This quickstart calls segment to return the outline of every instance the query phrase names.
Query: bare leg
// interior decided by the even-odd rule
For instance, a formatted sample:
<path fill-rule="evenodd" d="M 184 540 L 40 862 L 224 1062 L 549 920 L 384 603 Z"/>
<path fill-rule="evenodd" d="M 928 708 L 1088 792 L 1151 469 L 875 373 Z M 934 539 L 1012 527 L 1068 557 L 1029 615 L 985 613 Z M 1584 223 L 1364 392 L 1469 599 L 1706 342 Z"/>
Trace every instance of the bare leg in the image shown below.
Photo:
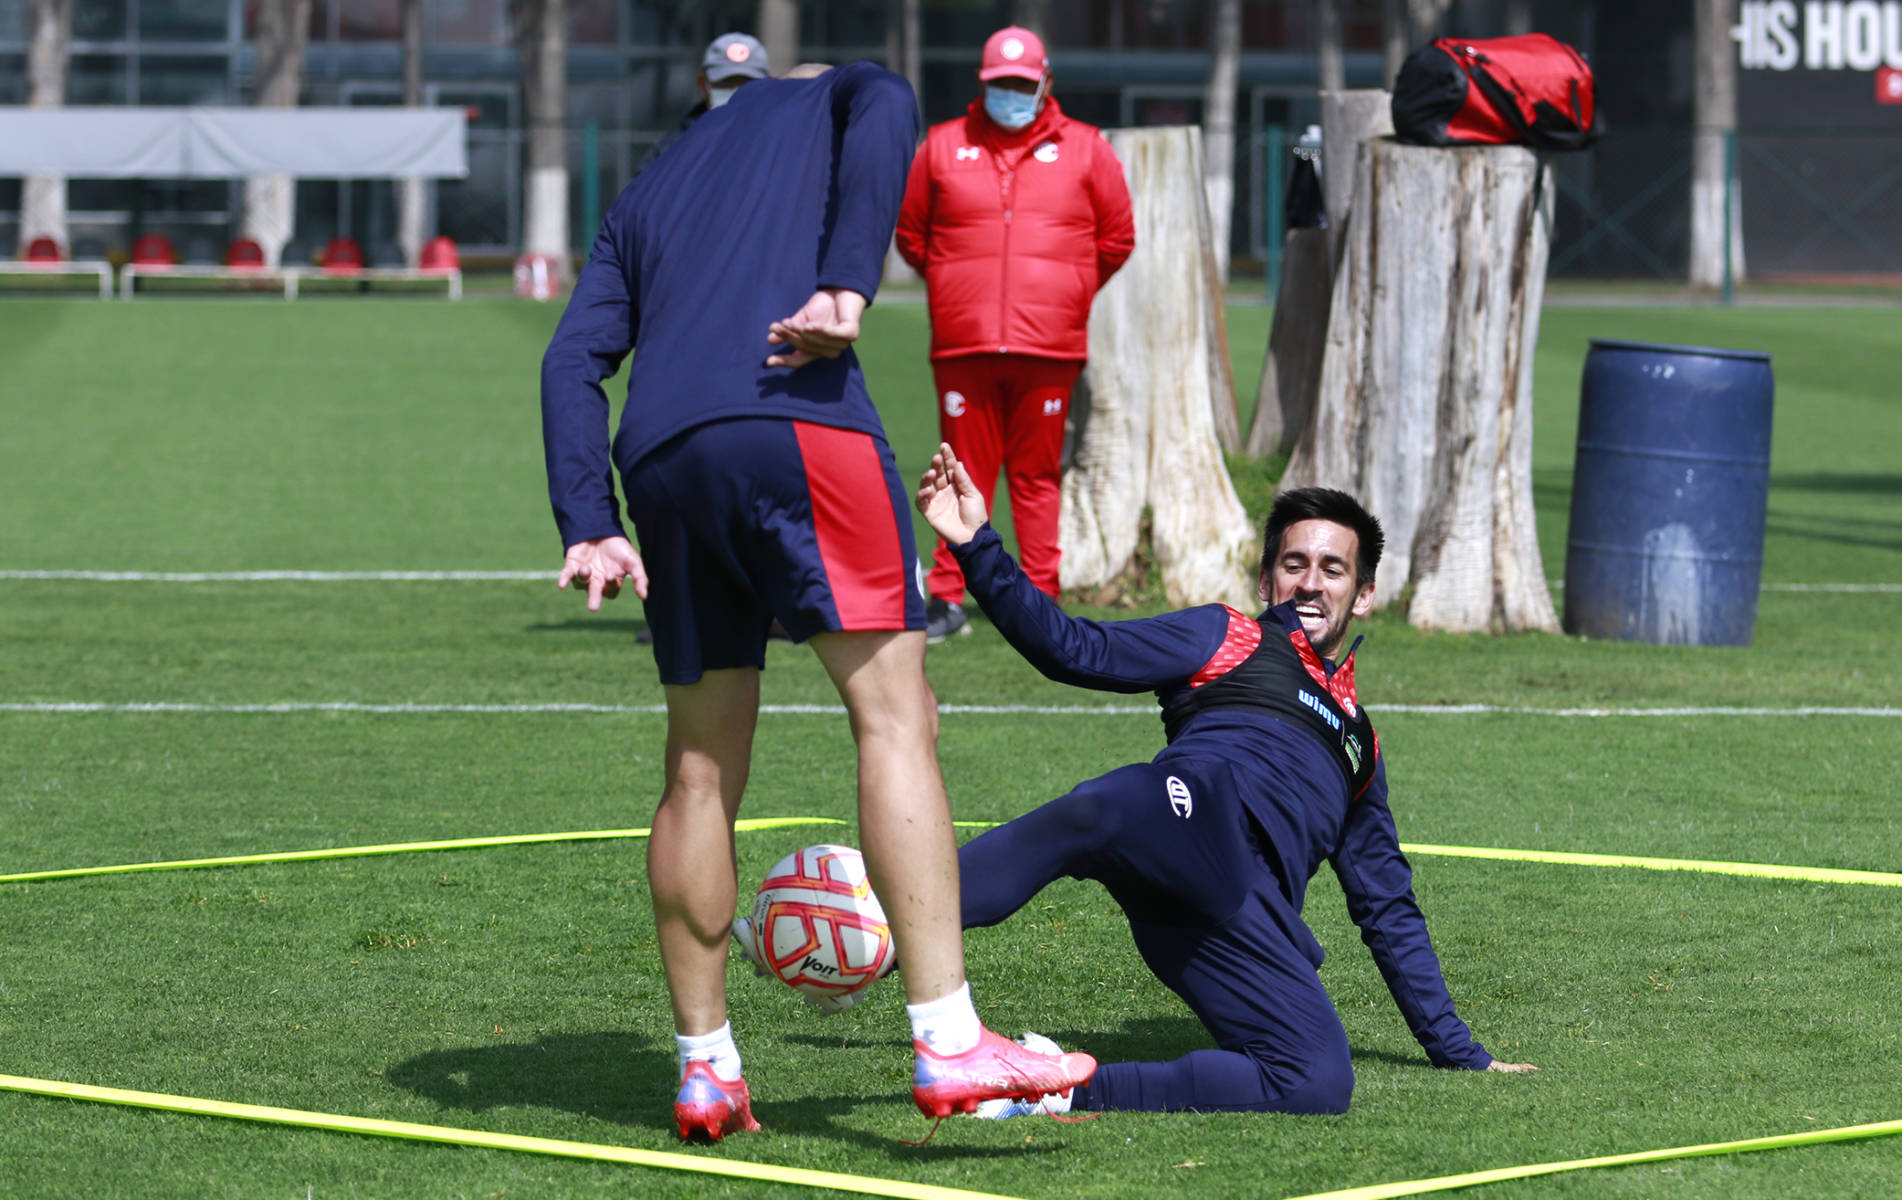
<path fill-rule="evenodd" d="M 726 1022 L 725 981 L 729 931 L 737 898 L 733 827 L 747 778 L 759 696 L 759 672 L 751 668 L 708 671 L 697 684 L 667 686 L 668 722 L 666 789 L 654 819 L 648 847 L 648 871 L 660 950 L 671 996 L 677 1032 L 686 1036 L 710 1033 Z"/>
<path fill-rule="evenodd" d="M 915 1004 L 937 999 L 957 990 L 964 981 L 956 843 L 936 754 L 938 723 L 936 701 L 924 674 L 925 639 L 922 631 L 821 634 L 811 640 L 848 710 L 859 757 L 859 812 L 863 853 L 876 891 L 892 925 L 908 1000 Z"/>

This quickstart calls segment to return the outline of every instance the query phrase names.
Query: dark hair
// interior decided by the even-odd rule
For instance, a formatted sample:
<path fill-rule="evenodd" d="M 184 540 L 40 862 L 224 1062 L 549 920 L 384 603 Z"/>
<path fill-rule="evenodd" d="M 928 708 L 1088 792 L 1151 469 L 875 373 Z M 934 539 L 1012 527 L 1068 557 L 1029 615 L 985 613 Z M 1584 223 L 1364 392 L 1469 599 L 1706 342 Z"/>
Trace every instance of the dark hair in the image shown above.
<path fill-rule="evenodd" d="M 1373 582 L 1384 547 L 1384 534 L 1380 524 L 1352 495 L 1333 489 L 1309 487 L 1287 491 L 1276 497 L 1264 531 L 1264 546 L 1261 567 L 1263 571 L 1271 570 L 1279 554 L 1283 532 L 1293 524 L 1307 520 L 1326 520 L 1353 530 L 1357 536 L 1356 585 Z"/>

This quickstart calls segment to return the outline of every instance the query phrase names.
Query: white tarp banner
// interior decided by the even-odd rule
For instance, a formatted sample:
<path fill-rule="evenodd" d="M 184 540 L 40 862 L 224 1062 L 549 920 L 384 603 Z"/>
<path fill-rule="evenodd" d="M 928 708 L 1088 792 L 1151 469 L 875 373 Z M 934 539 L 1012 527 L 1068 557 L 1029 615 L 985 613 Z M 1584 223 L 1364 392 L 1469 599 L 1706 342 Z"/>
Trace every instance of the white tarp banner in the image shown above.
<path fill-rule="evenodd" d="M 0 107 L 0 177 L 47 173 L 79 178 L 231 178 L 263 174 L 282 174 L 305 178 L 466 177 L 466 116 L 461 108 L 147 108 L 125 107 L 28 109 Z"/>
<path fill-rule="evenodd" d="M 0 176 L 55 175 L 88 178 L 170 178 L 182 174 L 185 127 L 176 109 L 105 108 L 46 108 L 0 107 Z"/>

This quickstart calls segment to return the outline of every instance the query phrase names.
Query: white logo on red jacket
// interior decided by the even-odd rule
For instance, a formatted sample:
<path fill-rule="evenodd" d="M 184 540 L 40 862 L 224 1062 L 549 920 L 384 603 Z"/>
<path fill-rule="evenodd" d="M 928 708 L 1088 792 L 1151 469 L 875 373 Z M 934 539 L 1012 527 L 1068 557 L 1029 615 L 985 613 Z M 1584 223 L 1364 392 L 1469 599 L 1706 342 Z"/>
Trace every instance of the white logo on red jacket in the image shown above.
<path fill-rule="evenodd" d="M 959 391 L 949 391 L 944 394 L 943 405 L 946 415 L 954 418 L 962 415 L 966 409 L 965 399 Z"/>
<path fill-rule="evenodd" d="M 973 146 L 963 146 L 956 149 L 955 156 L 957 161 L 970 160 L 978 160 L 981 156 L 980 148 Z"/>
<path fill-rule="evenodd" d="M 1038 161 L 1046 164 L 1056 162 L 1060 153 L 1057 144 L 1053 142 L 1045 142 L 1036 147 L 1032 156 Z"/>

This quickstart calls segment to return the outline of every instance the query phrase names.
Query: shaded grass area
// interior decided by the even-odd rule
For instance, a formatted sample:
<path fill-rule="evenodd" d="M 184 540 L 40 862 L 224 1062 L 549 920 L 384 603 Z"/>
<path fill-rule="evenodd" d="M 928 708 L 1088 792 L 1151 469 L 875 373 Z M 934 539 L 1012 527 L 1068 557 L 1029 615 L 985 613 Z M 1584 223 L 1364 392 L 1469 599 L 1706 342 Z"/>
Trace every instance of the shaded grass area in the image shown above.
<path fill-rule="evenodd" d="M 1505 1165 L 1895 1119 L 1899 921 L 1895 890 L 1421 857 L 1415 879 L 1457 1002 L 1485 1045 L 1545 1069 L 1517 1079 L 1431 1070 L 1405 1030 L 1323 869 L 1306 914 L 1331 956 L 1323 971 L 1356 1051 L 1356 1106 L 1342 1119 L 1117 1115 L 1087 1124 L 952 1122 L 915 1150 L 900 990 L 886 985 L 850 1016 L 822 1023 L 786 992 L 733 973 L 734 1014 L 767 1135 L 688 1153 L 903 1178 L 1024 1196 L 1280 1195 Z M 13 1074 L 667 1150 L 673 1051 L 639 842 L 607 842 L 0 885 L 0 1069 Z M 0 567 L 186 570 L 554 567 L 559 552 L 543 503 L 534 368 L 555 312 L 505 302 L 279 305 L 205 301 L 6 305 L 0 355 L 23 396 L 0 443 Z M 1385 615 L 1370 622 L 1359 674 L 1388 754 L 1404 840 L 1894 870 L 1902 851 L 1892 794 L 1902 755 L 1896 719 L 1384 714 L 1382 704 L 1896 706 L 1902 661 L 1894 596 L 1766 592 L 1754 647 L 1725 650 L 1421 634 Z M 645 825 L 660 784 L 663 719 L 654 715 L 0 714 L 0 872 L 472 835 Z M 659 703 L 631 601 L 593 618 L 549 584 L 106 584 L 0 581 L 0 702 Z M 1901 409 L 1885 381 L 1898 333 L 1879 313 L 1549 310 L 1538 365 L 1537 484 L 1547 575 L 1560 574 L 1579 366 L 1591 335 L 1768 349 L 1777 355 L 1779 406 L 1766 578 L 1787 582 L 1902 581 Z M 1 1190 L 36 1195 L 793 1195 L 792 1189 L 0 1095 Z M 1206 1044 L 1191 1014 L 1146 974 L 1102 891 L 1066 881 L 968 946 L 981 1009 L 999 1029 L 1035 1028 L 1108 1058 L 1173 1056 Z M 960 820 L 1002 820 L 1160 745 L 1154 715 L 948 715 L 940 750 Z M 1889 1194 L 1902 1185 L 1902 1138 L 1513 1184 L 1523 1196 Z M 842 720 L 822 715 L 764 718 L 746 814 L 852 817 L 853 758 Z M 920 467 L 936 435 L 922 307 L 874 308 L 862 355 L 903 469 Z M 1064 690 L 1035 677 L 983 624 L 930 657 L 934 686 L 952 704 L 1143 704 Z M 771 647 L 767 703 L 831 703 L 832 691 L 809 653 Z M 808 841 L 854 838 L 851 825 L 740 835 L 742 880 Z M 1269 311 L 1230 314 L 1238 383 L 1251 396 Z"/>

